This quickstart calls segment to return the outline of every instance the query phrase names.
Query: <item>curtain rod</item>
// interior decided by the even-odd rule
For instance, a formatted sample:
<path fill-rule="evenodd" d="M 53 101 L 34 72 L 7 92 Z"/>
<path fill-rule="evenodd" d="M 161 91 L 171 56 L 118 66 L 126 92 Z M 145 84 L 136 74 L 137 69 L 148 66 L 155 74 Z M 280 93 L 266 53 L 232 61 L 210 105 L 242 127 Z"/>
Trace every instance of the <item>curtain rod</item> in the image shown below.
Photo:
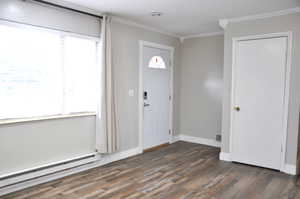
<path fill-rule="evenodd" d="M 90 13 L 75 9 L 68 7 L 67 7 L 57 4 L 42 0 L 30 0 L 31 1 L 47 5 L 60 8 L 63 9 L 75 12 L 86 15 L 102 19 L 103 18 L 102 16 Z M 22 0 L 26 2 L 27 1 L 29 0 L 24 0 Z"/>

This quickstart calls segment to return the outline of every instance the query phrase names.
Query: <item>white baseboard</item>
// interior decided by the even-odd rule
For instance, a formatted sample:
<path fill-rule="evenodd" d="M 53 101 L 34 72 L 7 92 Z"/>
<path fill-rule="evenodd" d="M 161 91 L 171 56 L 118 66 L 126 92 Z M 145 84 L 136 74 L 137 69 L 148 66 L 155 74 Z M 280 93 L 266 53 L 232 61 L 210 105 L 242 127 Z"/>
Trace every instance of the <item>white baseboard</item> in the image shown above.
<path fill-rule="evenodd" d="M 179 135 L 178 134 L 177 136 L 173 136 L 171 142 L 170 141 L 171 144 L 176 142 L 181 140 L 180 139 Z"/>
<path fill-rule="evenodd" d="M 124 159 L 137 155 L 142 153 L 142 149 L 141 151 L 139 147 L 131 149 L 124 151 L 122 151 L 114 154 L 108 155 L 106 155 L 102 156 L 101 160 L 98 162 L 101 162 L 101 165 L 109 164 L 109 163 Z"/>
<path fill-rule="evenodd" d="M 132 149 L 120 152 L 114 154 L 108 155 L 103 156 L 100 160 L 95 161 L 91 163 L 84 164 L 84 165 L 71 168 L 58 172 L 47 175 L 46 175 L 22 182 L 20 182 L 20 178 L 16 178 L 14 182 L 12 178 L 8 181 L 12 184 L 1 188 L 0 189 L 0 196 L 17 191 L 37 185 L 58 179 L 67 176 L 74 174 L 91 169 L 97 167 L 102 166 L 109 163 L 127 158 L 133 156 L 140 154 L 142 152 L 140 148 L 136 148 Z M 0 183 L 4 184 L 4 182 L 0 181 Z"/>
<path fill-rule="evenodd" d="M 220 147 L 221 145 L 221 143 L 212 139 L 201 138 L 197 137 L 190 136 L 182 134 L 179 135 L 179 140 L 187 142 L 195 143 L 200 144 L 216 147 Z"/>
<path fill-rule="evenodd" d="M 286 164 L 285 164 L 283 169 L 280 171 L 283 172 L 287 174 L 293 175 L 297 175 L 297 169 L 296 165 Z"/>
<path fill-rule="evenodd" d="M 220 152 L 219 157 L 220 160 L 224 161 L 231 162 L 231 158 L 230 153 L 222 152 Z"/>
<path fill-rule="evenodd" d="M 286 164 L 285 164 L 283 169 L 281 169 L 281 172 L 291 175 L 297 175 L 297 169 L 296 165 Z M 221 152 L 219 156 L 219 159 L 223 161 L 231 162 L 232 160 L 230 154 L 231 153 Z"/>

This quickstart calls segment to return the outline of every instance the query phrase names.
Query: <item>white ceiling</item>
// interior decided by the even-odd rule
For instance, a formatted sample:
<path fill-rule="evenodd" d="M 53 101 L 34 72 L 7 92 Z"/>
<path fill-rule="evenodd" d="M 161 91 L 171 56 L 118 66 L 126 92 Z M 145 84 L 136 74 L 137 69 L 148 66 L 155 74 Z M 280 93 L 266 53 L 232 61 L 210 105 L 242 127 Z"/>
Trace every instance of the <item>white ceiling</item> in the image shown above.
<path fill-rule="evenodd" d="M 186 36 L 205 33 L 222 31 L 218 24 L 218 19 L 228 18 L 232 18 L 265 13 L 288 9 L 298 7 L 300 6 L 300 0 L 64 0 L 66 1 L 106 13 L 110 13 L 116 16 L 168 32 L 180 36 Z M 152 11 L 159 11 L 165 13 L 160 17 L 151 17 L 149 13 Z"/>

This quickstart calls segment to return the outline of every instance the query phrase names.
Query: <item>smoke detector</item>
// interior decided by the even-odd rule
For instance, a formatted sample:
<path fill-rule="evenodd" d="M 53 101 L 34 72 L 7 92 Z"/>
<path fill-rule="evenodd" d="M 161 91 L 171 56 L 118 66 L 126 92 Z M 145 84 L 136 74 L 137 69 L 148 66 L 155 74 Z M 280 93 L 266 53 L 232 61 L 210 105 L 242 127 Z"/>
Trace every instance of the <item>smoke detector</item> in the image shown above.
<path fill-rule="evenodd" d="M 150 14 L 151 16 L 156 17 L 162 16 L 164 14 L 162 12 L 152 11 Z"/>

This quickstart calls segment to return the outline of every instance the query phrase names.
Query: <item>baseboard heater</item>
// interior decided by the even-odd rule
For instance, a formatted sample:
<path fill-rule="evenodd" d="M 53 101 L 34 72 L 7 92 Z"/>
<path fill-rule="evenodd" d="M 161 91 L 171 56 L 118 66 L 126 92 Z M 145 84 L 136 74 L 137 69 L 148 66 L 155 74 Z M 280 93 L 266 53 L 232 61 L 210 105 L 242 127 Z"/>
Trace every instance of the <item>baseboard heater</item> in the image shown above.
<path fill-rule="evenodd" d="M 0 189 L 5 187 L 24 182 L 37 178 L 49 175 L 55 173 L 70 169 L 77 167 L 94 162 L 97 160 L 96 153 L 91 153 L 93 154 L 89 154 L 62 161 L 56 162 L 49 164 L 29 169 L 14 173 L 9 174 L 4 176 L 0 176 Z"/>

